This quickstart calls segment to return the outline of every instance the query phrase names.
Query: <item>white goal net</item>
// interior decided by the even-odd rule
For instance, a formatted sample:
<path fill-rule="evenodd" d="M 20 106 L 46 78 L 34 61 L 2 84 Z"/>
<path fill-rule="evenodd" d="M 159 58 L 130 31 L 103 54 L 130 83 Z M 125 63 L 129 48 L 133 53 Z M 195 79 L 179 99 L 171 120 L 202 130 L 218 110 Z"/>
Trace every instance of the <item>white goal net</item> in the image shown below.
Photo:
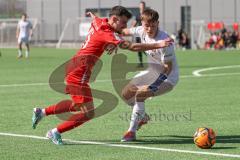
<path fill-rule="evenodd" d="M 210 33 L 206 26 L 208 25 L 203 21 L 192 21 L 191 26 L 191 43 L 192 49 L 199 49 L 204 48 L 205 42 L 209 39 L 210 35 Z"/>

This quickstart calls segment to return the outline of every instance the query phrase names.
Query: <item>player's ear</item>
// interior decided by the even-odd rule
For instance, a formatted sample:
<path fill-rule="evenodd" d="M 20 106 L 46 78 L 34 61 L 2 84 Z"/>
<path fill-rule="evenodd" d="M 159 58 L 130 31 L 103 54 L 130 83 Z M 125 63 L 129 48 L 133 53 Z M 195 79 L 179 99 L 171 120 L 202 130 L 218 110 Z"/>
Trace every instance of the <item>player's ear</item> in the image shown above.
<path fill-rule="evenodd" d="M 117 22 L 118 19 L 117 16 L 113 15 L 112 18 L 113 22 Z"/>

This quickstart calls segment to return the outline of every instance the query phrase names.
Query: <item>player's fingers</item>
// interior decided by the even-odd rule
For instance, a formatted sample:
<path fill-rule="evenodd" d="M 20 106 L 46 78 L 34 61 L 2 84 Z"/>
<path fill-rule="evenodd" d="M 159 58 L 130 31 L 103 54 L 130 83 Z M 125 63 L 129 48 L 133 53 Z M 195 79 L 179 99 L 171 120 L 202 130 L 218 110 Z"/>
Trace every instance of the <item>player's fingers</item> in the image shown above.
<path fill-rule="evenodd" d="M 86 15 L 89 16 L 91 15 L 91 12 L 87 12 Z"/>
<path fill-rule="evenodd" d="M 107 49 L 107 54 L 110 55 L 111 55 L 113 51 L 109 49 L 108 51 Z"/>
<path fill-rule="evenodd" d="M 174 41 L 172 38 L 168 38 L 165 40 L 171 43 L 175 42 Z"/>
<path fill-rule="evenodd" d="M 118 51 L 118 47 L 116 47 L 115 52 L 116 55 Z"/>

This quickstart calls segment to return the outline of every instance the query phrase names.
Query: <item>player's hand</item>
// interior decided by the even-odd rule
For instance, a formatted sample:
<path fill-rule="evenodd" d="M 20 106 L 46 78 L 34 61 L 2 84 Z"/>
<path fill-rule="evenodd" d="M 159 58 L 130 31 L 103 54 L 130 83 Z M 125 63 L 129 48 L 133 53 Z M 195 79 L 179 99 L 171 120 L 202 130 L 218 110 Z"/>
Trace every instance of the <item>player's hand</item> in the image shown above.
<path fill-rule="evenodd" d="M 116 47 L 106 50 L 108 55 L 112 55 L 113 53 L 117 54 L 118 48 L 119 47 Z"/>
<path fill-rule="evenodd" d="M 92 17 L 90 18 L 95 18 L 97 16 L 95 15 L 91 12 L 87 12 L 86 15 Z"/>
<path fill-rule="evenodd" d="M 104 50 L 108 53 L 106 54 L 111 55 L 113 53 L 117 53 L 118 49 L 118 48 L 115 44 L 111 44 L 111 43 L 107 45 L 106 46 Z"/>
<path fill-rule="evenodd" d="M 172 44 L 173 44 L 174 40 L 170 38 L 166 38 L 168 39 L 160 40 L 159 43 L 159 48 L 162 48 L 167 47 Z"/>

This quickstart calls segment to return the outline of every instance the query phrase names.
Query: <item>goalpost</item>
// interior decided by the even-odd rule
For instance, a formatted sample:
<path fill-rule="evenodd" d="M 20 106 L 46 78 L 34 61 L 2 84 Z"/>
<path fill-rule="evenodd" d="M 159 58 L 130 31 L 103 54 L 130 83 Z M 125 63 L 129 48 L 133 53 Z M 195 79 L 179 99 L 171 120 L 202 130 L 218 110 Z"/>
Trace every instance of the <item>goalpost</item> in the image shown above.
<path fill-rule="evenodd" d="M 0 47 L 3 48 L 16 47 L 17 42 L 16 35 L 16 31 L 18 23 L 20 19 L 0 19 Z M 34 18 L 33 19 L 29 19 L 31 22 L 33 26 L 33 32 L 37 27 L 38 23 L 38 19 Z M 35 36 L 32 40 L 32 41 L 36 40 L 36 38 Z"/>
<path fill-rule="evenodd" d="M 205 42 L 209 39 L 210 35 L 210 33 L 206 26 L 207 26 L 207 25 L 204 20 L 200 20 L 198 21 L 192 21 L 191 24 L 191 43 L 192 49 L 200 49 L 204 48 Z"/>

